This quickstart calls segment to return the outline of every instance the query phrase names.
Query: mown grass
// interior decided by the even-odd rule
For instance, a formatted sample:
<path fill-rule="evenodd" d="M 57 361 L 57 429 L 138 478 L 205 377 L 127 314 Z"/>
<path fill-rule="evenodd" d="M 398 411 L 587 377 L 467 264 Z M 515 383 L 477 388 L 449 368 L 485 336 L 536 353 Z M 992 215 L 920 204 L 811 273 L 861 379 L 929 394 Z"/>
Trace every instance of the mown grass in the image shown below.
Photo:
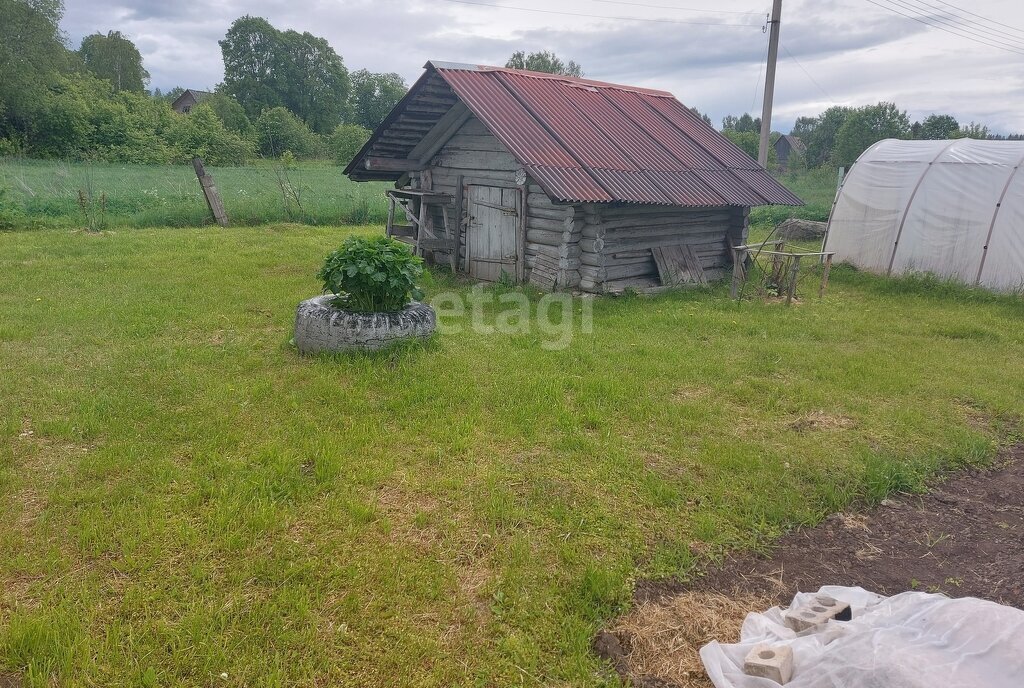
<path fill-rule="evenodd" d="M 154 166 L 107 163 L 80 163 L 2 158 L 0 162 L 0 229 L 62 227 L 72 228 L 200 226 L 212 222 L 192 166 Z M 378 183 L 355 184 L 342 174 L 342 168 L 328 163 L 300 162 L 290 170 L 272 160 L 255 166 L 210 168 L 232 225 L 255 225 L 288 222 L 322 225 L 383 222 L 386 211 L 383 185 Z M 87 198 L 84 209 L 79 194 Z"/>
<path fill-rule="evenodd" d="M 1012 423 L 1024 406 L 1023 302 L 925 280 L 887 281 L 837 268 L 827 297 L 790 307 L 757 301 L 731 303 L 722 289 L 595 300 L 593 334 L 578 333 L 566 350 L 548 350 L 545 333 L 441 333 L 429 344 L 374 356 L 299 358 L 288 344 L 295 304 L 318 289 L 313 276 L 321 257 L 351 230 L 280 225 L 258 228 L 118 231 L 99 235 L 53 230 L 0 234 L 0 578 L 0 673 L 17 672 L 31 685 L 345 685 L 360 686 L 617 684 L 588 649 L 595 630 L 624 606 L 637 576 L 691 574 L 727 548 L 759 547 L 796 524 L 812 523 L 858 499 L 876 500 L 895 489 L 918 489 L 935 470 L 986 461 L 997 450 L 993 418 Z M 470 286 L 438 275 L 429 290 L 467 293 Z"/>

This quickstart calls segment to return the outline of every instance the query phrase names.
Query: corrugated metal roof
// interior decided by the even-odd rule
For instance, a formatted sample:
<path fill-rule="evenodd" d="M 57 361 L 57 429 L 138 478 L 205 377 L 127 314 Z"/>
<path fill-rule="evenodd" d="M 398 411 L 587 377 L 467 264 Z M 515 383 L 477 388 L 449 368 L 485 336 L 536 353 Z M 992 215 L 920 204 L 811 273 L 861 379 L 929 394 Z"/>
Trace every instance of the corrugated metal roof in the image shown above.
<path fill-rule="evenodd" d="M 566 202 L 622 202 L 685 206 L 699 206 L 785 204 L 803 204 L 740 149 L 666 92 L 616 85 L 596 81 L 492 67 L 435 62 L 427 64 L 428 74 L 435 72 L 506 147 L 551 197 Z"/>

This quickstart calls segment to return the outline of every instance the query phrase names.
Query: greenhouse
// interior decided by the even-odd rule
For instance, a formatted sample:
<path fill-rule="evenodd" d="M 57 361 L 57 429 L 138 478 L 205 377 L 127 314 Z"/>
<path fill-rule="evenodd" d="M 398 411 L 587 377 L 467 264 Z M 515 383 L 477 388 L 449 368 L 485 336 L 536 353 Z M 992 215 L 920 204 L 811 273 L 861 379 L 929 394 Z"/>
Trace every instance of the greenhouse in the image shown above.
<path fill-rule="evenodd" d="M 835 259 L 875 273 L 890 275 L 921 272 L 999 291 L 1021 291 L 1024 286 L 1024 173 L 1018 173 L 1024 161 L 1024 142 L 963 139 L 932 141 L 908 141 L 888 139 L 877 143 L 862 154 L 845 179 L 839 191 L 829 221 L 824 250 L 836 252 Z"/>

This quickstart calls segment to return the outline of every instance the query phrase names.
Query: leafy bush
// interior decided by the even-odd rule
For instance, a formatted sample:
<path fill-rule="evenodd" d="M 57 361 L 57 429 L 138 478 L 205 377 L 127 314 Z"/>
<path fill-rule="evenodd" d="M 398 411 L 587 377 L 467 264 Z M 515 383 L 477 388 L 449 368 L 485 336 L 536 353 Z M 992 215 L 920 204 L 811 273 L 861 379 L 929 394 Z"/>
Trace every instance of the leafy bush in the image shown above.
<path fill-rule="evenodd" d="M 17 141 L 10 139 L 0 137 L 0 158 L 18 155 L 21 153 L 21 149 Z"/>
<path fill-rule="evenodd" d="M 251 158 L 254 151 L 251 143 L 237 134 L 227 130 L 212 108 L 204 103 L 200 103 L 187 114 L 175 116 L 165 136 L 174 151 L 173 162 L 186 163 L 196 156 L 200 156 L 208 165 L 218 166 L 243 164 Z"/>
<path fill-rule="evenodd" d="M 243 137 L 251 136 L 252 125 L 243 108 L 234 97 L 221 93 L 217 93 L 203 102 L 210 106 L 224 125 L 226 129 Z"/>
<path fill-rule="evenodd" d="M 355 155 L 369 139 L 372 133 L 369 129 L 356 124 L 340 124 L 330 137 L 330 149 L 333 157 L 338 165 L 347 165 Z"/>
<path fill-rule="evenodd" d="M 298 157 L 309 157 L 316 152 L 318 142 L 308 126 L 300 119 L 284 107 L 276 107 L 264 111 L 255 122 L 256 139 L 260 153 L 268 157 L 279 158 L 286 150 Z"/>
<path fill-rule="evenodd" d="M 413 255 L 409 247 L 402 242 L 383 236 L 349 236 L 340 248 L 329 255 L 317 276 L 322 280 L 324 293 L 330 292 L 336 295 L 335 305 L 356 312 L 392 312 L 401 310 L 413 299 L 422 298 L 423 292 L 415 283 L 423 275 L 422 259 Z"/>

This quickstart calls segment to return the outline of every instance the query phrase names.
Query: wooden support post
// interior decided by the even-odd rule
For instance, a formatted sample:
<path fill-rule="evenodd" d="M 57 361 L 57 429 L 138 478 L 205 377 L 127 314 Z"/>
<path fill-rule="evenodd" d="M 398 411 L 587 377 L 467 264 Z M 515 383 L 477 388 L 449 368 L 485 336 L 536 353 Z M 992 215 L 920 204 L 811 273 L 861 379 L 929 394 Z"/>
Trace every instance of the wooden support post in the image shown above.
<path fill-rule="evenodd" d="M 829 254 L 824 257 L 824 265 L 821 283 L 819 289 L 819 298 L 823 298 L 824 293 L 828 283 L 830 270 L 831 269 L 833 254 Z"/>
<path fill-rule="evenodd" d="M 222 201 L 216 188 L 213 178 L 205 170 L 203 161 L 198 157 L 194 157 L 192 161 L 198 179 L 209 209 L 215 220 L 220 226 L 225 227 L 228 225 L 228 218 Z"/>
<path fill-rule="evenodd" d="M 419 212 L 417 224 L 415 255 L 422 255 L 420 247 L 420 239 L 424 233 L 427 221 L 427 212 L 428 204 L 421 198 L 419 202 Z"/>
<path fill-rule="evenodd" d="M 773 245 L 773 250 L 776 252 L 772 255 L 771 286 L 775 287 L 781 291 L 783 283 L 784 262 L 781 253 L 784 247 L 784 241 L 780 240 L 776 240 Z"/>
<path fill-rule="evenodd" d="M 801 255 L 793 255 L 790 273 L 789 282 L 786 301 L 787 305 L 791 304 L 796 291 L 797 281 L 800 268 Z"/>
<path fill-rule="evenodd" d="M 388 208 L 386 228 L 386 236 L 391 238 L 394 222 L 395 205 L 396 201 L 393 195 L 388 194 Z"/>
<path fill-rule="evenodd" d="M 453 272 L 457 272 L 459 252 L 462 241 L 463 227 L 464 187 L 464 175 L 458 175 L 456 183 L 455 210 L 454 245 L 452 259 Z"/>
<path fill-rule="evenodd" d="M 441 205 L 443 219 L 445 236 L 451 242 L 452 250 L 449 261 L 451 270 L 454 274 L 457 270 L 458 242 L 457 230 L 451 226 L 446 203 Z"/>
<path fill-rule="evenodd" d="M 745 247 L 733 248 L 733 275 L 730 293 L 732 299 L 738 299 L 740 289 L 745 277 L 745 266 L 747 249 Z"/>

